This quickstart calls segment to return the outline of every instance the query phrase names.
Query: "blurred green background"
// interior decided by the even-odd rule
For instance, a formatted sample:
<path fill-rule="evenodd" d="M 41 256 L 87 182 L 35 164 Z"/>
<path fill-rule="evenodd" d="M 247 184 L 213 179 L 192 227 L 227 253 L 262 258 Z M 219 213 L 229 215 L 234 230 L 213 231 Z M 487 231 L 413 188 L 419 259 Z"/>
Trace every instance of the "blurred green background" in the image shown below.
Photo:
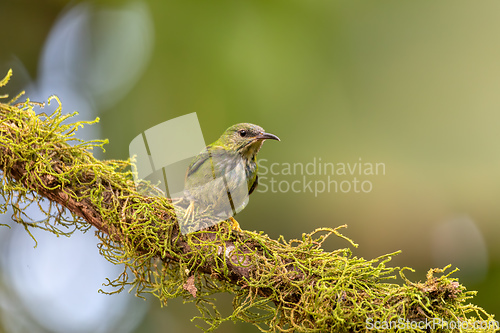
<path fill-rule="evenodd" d="M 391 263 L 396 266 L 411 266 L 417 271 L 406 276 L 415 281 L 423 279 L 428 268 L 450 264 L 461 269 L 456 275 L 467 288 L 480 292 L 472 301 L 490 313 L 500 313 L 500 246 L 497 238 L 500 234 L 500 9 L 499 1 L 414 1 L 307 1 L 303 0 L 243 1 L 144 0 L 139 4 L 148 11 L 152 28 L 150 55 L 141 60 L 146 63 L 126 92 L 112 103 L 98 103 L 95 116 L 101 117 L 99 137 L 111 140 L 102 159 L 127 159 L 129 142 L 145 130 L 164 121 L 192 112 L 197 113 L 206 142 L 213 142 L 230 125 L 240 122 L 253 122 L 282 138 L 280 143 L 266 143 L 258 156 L 267 163 L 311 163 L 314 159 L 334 163 L 385 163 L 385 175 L 357 176 L 360 181 L 369 180 L 374 188 L 368 193 L 346 193 L 276 192 L 256 193 L 238 219 L 243 229 L 263 231 L 273 237 L 300 238 L 302 233 L 321 227 L 349 224 L 343 233 L 361 245 L 353 253 L 369 259 L 398 250 L 403 250 Z M 26 68 L 24 75 L 36 81 L 40 71 L 40 57 L 48 35 L 57 19 L 80 2 L 59 0 L 27 1 L 0 1 L 1 38 L 0 61 L 7 63 L 13 54 Z M 175 299 L 165 309 L 150 298 L 147 313 L 137 322 L 133 332 L 199 332 L 189 319 L 197 313 L 193 305 Z M 115 0 L 86 1 L 94 11 L 124 7 L 128 2 Z M 252 325 L 224 323 L 217 332 L 258 332 Z M 302 181 L 303 175 L 268 175 L 278 182 Z M 348 245 L 344 240 L 333 239 L 325 245 L 330 250 Z M 109 59 L 119 59 L 128 53 L 110 48 Z M 106 25 L 90 25 L 94 38 L 98 38 Z M 232 298 L 221 295 L 221 303 L 229 311 Z M 307 176 L 309 180 L 327 181 L 325 175 Z M 334 176 L 338 180 L 352 180 L 352 176 Z M 99 42 L 90 48 L 98 53 Z"/>

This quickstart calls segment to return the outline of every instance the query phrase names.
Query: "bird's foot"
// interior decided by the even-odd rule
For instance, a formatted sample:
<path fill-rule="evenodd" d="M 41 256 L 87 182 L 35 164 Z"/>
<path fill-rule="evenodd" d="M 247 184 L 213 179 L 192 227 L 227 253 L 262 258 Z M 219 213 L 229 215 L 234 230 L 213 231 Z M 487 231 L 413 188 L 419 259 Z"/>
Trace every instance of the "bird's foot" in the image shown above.
<path fill-rule="evenodd" d="M 242 229 L 240 227 L 239 223 L 231 216 L 229 219 L 231 221 L 232 225 L 232 229 L 238 231 L 240 231 L 241 233 Z"/>
<path fill-rule="evenodd" d="M 174 201 L 173 199 L 171 202 L 172 205 L 176 205 L 183 201 L 184 200 L 182 197 L 180 198 L 179 199 Z"/>
<path fill-rule="evenodd" d="M 192 223 L 194 220 L 194 201 L 191 201 L 188 207 L 187 208 L 185 213 L 183 219 L 187 224 L 190 218 Z"/>

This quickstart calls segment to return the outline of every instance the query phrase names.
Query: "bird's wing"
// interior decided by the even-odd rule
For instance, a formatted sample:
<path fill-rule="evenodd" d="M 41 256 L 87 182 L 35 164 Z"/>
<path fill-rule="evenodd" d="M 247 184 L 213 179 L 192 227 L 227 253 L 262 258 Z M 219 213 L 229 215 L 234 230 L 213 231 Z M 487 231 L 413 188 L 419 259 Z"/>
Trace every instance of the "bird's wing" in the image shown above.
<path fill-rule="evenodd" d="M 256 188 L 258 184 L 258 175 L 256 175 L 255 180 L 251 186 L 250 190 L 249 188 L 249 193 L 248 193 L 249 195 L 252 194 L 252 193 Z"/>
<path fill-rule="evenodd" d="M 207 182 L 211 180 L 222 176 L 226 174 L 235 167 L 236 164 L 241 158 L 238 153 L 229 151 L 219 146 L 208 146 L 193 159 L 186 172 L 185 181 L 190 177 L 195 174 L 201 175 L 200 182 Z"/>
<path fill-rule="evenodd" d="M 208 161 L 210 156 L 208 152 L 207 147 L 194 158 L 191 162 L 186 172 L 185 178 L 185 182 L 186 181 L 188 177 L 189 177 L 198 171 L 202 165 Z"/>

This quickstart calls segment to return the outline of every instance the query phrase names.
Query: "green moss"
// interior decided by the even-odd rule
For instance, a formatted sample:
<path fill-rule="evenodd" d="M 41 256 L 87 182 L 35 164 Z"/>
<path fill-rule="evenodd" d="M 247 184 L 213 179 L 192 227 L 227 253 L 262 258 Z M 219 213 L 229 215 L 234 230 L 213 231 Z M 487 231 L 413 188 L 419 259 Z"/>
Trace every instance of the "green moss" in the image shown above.
<path fill-rule="evenodd" d="M 136 190 L 130 161 L 99 161 L 92 156 L 92 149 L 104 149 L 105 140 L 83 141 L 75 136 L 76 131 L 85 125 L 97 122 L 68 122 L 73 115 L 63 115 L 58 97 L 50 97 L 49 102 L 58 102 L 58 108 L 50 115 L 36 114 L 34 108 L 44 106 L 30 101 L 14 104 L 15 100 L 0 105 L 0 165 L 2 185 L 0 192 L 6 202 L 0 206 L 0 213 L 6 213 L 9 206 L 13 211 L 13 219 L 24 226 L 29 234 L 31 228 L 40 228 L 58 235 L 69 236 L 76 230 L 88 231 L 94 224 L 98 229 L 96 235 L 100 240 L 99 251 L 110 262 L 124 265 L 123 274 L 106 282 L 111 294 L 127 288 L 134 290 L 139 297 L 151 293 L 165 305 L 170 298 L 183 297 L 186 302 L 194 302 L 200 312 L 199 318 L 209 324 L 204 330 L 214 330 L 222 321 L 239 320 L 254 324 L 263 331 L 310 332 L 358 332 L 367 330 L 366 321 L 371 319 L 376 321 L 421 320 L 439 318 L 451 321 L 493 320 L 493 316 L 468 301 L 476 293 L 468 291 L 444 270 L 430 270 L 425 283 L 414 283 L 405 278 L 404 269 L 387 266 L 394 253 L 369 260 L 355 257 L 347 247 L 328 253 L 321 247 L 326 238 L 332 236 L 341 237 L 354 246 L 353 242 L 339 232 L 339 228 L 324 228 L 303 234 L 302 239 L 286 241 L 282 236 L 276 241 L 261 233 L 251 232 L 233 233 L 226 222 L 185 236 L 180 234 L 171 202 L 162 196 L 146 197 Z M 224 317 L 218 311 L 215 300 L 216 294 L 223 292 L 234 295 L 232 315 Z M 36 205 L 47 217 L 41 221 L 34 221 L 24 212 L 32 205 Z M 391 281 L 399 275 L 404 279 L 402 285 Z M 409 328 L 406 332 L 419 332 L 423 330 Z M 0 84 L 6 85 L 10 73 Z M 463 332 L 485 332 L 472 329 Z"/>

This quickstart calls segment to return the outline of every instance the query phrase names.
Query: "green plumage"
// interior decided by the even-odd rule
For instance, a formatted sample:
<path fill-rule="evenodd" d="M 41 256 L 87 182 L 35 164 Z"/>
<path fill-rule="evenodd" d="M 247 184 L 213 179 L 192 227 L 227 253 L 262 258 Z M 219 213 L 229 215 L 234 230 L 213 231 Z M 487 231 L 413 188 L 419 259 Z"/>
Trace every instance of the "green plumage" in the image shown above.
<path fill-rule="evenodd" d="M 186 174 L 184 194 L 188 200 L 203 209 L 211 207 L 216 215 L 226 218 L 232 216 L 243 209 L 248 202 L 248 195 L 254 191 L 258 183 L 256 156 L 260 149 L 265 139 L 280 140 L 277 136 L 267 133 L 259 126 L 247 123 L 235 124 L 227 129 L 219 139 L 205 148 L 200 154 L 195 157 L 189 166 Z"/>

